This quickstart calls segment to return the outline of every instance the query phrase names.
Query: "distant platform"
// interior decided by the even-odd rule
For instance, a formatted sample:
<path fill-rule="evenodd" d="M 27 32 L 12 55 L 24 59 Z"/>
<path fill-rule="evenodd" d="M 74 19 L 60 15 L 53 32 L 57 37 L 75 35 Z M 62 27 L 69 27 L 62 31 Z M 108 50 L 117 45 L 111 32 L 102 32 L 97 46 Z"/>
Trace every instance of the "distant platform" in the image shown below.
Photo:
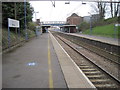
<path fill-rule="evenodd" d="M 82 34 L 74 33 L 70 33 L 68 34 L 73 35 L 83 37 L 85 38 L 94 40 L 99 41 L 101 42 L 110 44 L 120 46 L 119 43 L 120 39 L 116 38 L 103 37 L 99 36 L 90 35 Z"/>

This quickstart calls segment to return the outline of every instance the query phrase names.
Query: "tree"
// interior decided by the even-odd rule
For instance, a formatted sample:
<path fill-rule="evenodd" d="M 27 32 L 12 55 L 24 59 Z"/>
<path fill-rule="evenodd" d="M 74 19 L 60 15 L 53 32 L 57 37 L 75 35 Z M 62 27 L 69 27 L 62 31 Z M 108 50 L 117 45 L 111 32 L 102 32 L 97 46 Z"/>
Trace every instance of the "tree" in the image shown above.
<path fill-rule="evenodd" d="M 113 3 L 111 1 L 110 5 L 111 11 L 111 15 L 113 19 Z"/>
<path fill-rule="evenodd" d="M 99 15 L 100 19 L 104 19 L 107 7 L 107 4 L 102 2 L 99 2 L 91 4 L 92 9 L 93 8 L 92 12 L 100 14 Z"/>
<path fill-rule="evenodd" d="M 22 28 L 23 30 L 24 26 L 24 18 L 25 20 L 24 13 L 24 2 L 2 2 L 2 23 L 3 27 L 7 27 L 8 22 L 7 18 L 10 18 L 15 19 L 15 7 L 16 9 L 16 19 L 20 21 L 20 28 Z M 27 25 L 29 21 L 30 23 L 32 20 L 33 11 L 34 11 L 33 7 L 31 7 L 29 2 L 26 2 L 26 13 L 27 11 L 26 17 Z M 14 3 L 16 3 L 16 8 L 14 4 Z"/>
<path fill-rule="evenodd" d="M 106 10 L 105 12 L 106 8 L 106 3 L 98 2 L 98 7 L 99 11 L 100 19 L 102 19 L 106 16 L 105 15 Z"/>
<path fill-rule="evenodd" d="M 120 8 L 120 3 L 115 3 L 111 2 L 110 5 L 111 16 L 114 17 L 120 16 L 118 15 Z"/>
<path fill-rule="evenodd" d="M 117 17 L 118 13 L 118 10 L 120 10 L 120 3 L 114 3 L 114 17 Z"/>

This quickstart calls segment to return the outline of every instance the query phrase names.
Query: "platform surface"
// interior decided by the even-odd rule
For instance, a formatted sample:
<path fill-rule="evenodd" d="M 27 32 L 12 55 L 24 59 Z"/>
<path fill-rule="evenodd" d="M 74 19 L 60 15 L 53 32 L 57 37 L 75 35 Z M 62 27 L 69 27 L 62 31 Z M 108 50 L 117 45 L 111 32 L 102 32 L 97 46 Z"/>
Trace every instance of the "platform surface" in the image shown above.
<path fill-rule="evenodd" d="M 66 81 L 65 83 L 64 77 L 59 64 L 57 56 L 54 50 L 53 45 L 50 38 L 48 33 L 44 33 L 46 34 L 43 34 L 39 37 L 32 40 L 26 43 L 22 46 L 4 55 L 3 56 L 3 88 L 67 88 Z"/>
<path fill-rule="evenodd" d="M 91 35 L 82 34 L 78 33 L 80 34 L 76 33 L 69 33 L 69 34 L 78 36 L 83 37 L 85 38 L 94 40 L 106 43 L 114 45 L 120 46 L 119 42 L 120 40 L 120 39 L 116 38 L 104 37 Z"/>
<path fill-rule="evenodd" d="M 69 56 L 59 44 L 53 36 L 49 33 L 45 33 L 40 36 L 26 43 L 22 46 L 8 53 L 3 55 L 3 88 L 95 88 L 93 84 L 87 79 L 83 73 L 76 65 Z"/>

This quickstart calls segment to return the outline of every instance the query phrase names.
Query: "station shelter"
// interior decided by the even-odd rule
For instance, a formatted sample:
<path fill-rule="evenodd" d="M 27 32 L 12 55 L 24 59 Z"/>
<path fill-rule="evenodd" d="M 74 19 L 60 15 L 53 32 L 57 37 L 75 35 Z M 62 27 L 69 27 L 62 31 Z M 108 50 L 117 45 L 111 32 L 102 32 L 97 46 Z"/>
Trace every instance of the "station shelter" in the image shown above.
<path fill-rule="evenodd" d="M 64 25 L 60 27 L 60 30 L 63 32 L 72 33 L 76 33 L 77 32 L 76 25 Z"/>
<path fill-rule="evenodd" d="M 42 31 L 42 33 L 44 33 L 48 32 L 48 28 L 52 27 L 50 26 L 52 25 L 41 25 Z"/>

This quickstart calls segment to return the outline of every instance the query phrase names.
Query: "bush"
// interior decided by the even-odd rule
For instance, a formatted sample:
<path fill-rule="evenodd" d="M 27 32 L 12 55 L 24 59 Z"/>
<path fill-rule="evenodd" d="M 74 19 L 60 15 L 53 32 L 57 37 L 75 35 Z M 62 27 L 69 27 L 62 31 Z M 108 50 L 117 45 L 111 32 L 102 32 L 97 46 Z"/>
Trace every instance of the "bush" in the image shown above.
<path fill-rule="evenodd" d="M 19 42 L 25 40 L 25 30 L 21 30 L 20 35 L 20 36 L 19 38 L 17 33 L 16 35 L 16 32 L 12 30 L 10 32 L 10 46 L 14 45 L 18 43 L 21 43 Z M 5 27 L 3 30 L 2 28 L 2 49 L 4 49 L 8 48 L 8 31 Z M 32 30 L 27 29 L 28 39 L 34 37 L 35 36 L 35 32 Z"/>
<path fill-rule="evenodd" d="M 98 21 L 99 22 L 94 22 L 92 23 L 92 27 L 101 26 L 102 26 L 110 24 L 118 23 L 118 17 L 114 17 L 114 18 L 103 19 Z"/>
<path fill-rule="evenodd" d="M 35 29 L 37 25 L 37 24 L 33 22 L 29 22 L 28 25 L 28 29 L 31 30 L 35 30 Z"/>
<path fill-rule="evenodd" d="M 35 31 L 33 30 L 27 29 L 27 33 L 28 39 L 35 36 Z M 26 30 L 22 30 L 21 32 L 21 36 L 24 38 L 25 38 L 25 34 L 26 36 L 25 31 Z"/>
<path fill-rule="evenodd" d="M 90 26 L 90 24 L 85 22 L 82 22 L 78 27 L 79 30 L 82 31 L 83 31 L 89 28 Z"/>
<path fill-rule="evenodd" d="M 118 18 L 116 17 L 112 18 L 109 18 L 104 20 L 106 23 L 107 24 L 117 23 Z"/>

